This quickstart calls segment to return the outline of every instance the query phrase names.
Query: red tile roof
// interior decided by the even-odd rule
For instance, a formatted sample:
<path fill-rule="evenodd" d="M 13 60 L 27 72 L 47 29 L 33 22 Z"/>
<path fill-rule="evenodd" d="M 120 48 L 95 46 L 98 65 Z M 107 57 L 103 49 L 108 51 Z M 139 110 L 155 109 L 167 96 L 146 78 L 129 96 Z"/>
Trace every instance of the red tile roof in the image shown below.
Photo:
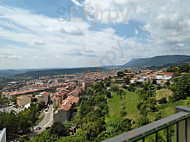
<path fill-rule="evenodd" d="M 48 92 L 42 92 L 41 95 L 50 96 L 50 93 Z"/>
<path fill-rule="evenodd" d="M 62 104 L 58 109 L 58 110 L 62 110 L 69 111 L 74 103 L 78 103 L 79 99 L 78 97 L 72 96 L 68 96 L 62 103 Z"/>

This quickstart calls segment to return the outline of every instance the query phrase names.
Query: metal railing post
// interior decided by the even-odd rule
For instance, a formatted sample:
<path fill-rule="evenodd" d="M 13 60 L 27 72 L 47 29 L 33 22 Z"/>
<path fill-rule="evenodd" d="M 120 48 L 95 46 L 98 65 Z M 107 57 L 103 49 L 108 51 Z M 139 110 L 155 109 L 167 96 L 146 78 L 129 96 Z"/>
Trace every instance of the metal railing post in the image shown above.
<path fill-rule="evenodd" d="M 167 127 L 167 142 L 169 142 L 169 127 Z"/>
<path fill-rule="evenodd" d="M 187 132 L 188 131 L 187 128 L 187 124 L 188 126 L 187 121 L 187 117 L 185 120 L 185 142 L 189 141 L 186 139 L 188 139 Z"/>
<path fill-rule="evenodd" d="M 179 142 L 179 122 L 177 122 L 176 125 L 176 142 Z"/>

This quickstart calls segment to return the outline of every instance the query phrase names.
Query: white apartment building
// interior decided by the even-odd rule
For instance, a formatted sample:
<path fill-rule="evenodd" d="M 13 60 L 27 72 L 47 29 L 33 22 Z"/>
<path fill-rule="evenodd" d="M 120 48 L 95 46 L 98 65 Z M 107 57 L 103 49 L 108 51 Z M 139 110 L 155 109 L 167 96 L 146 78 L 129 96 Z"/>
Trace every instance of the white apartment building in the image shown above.
<path fill-rule="evenodd" d="M 6 142 L 6 128 L 5 128 L 1 131 L 0 132 L 0 142 Z"/>

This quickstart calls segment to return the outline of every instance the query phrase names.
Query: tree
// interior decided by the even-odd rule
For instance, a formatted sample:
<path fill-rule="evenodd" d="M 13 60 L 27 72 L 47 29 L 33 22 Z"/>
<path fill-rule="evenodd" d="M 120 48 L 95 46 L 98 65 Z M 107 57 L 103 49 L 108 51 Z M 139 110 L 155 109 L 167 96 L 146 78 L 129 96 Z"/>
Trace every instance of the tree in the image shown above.
<path fill-rule="evenodd" d="M 125 78 L 124 81 L 126 84 L 130 84 L 130 78 Z"/>
<path fill-rule="evenodd" d="M 20 142 L 24 142 L 30 139 L 28 135 L 22 135 L 24 136 L 20 136 L 19 141 Z"/>
<path fill-rule="evenodd" d="M 105 83 L 106 87 L 110 87 L 111 81 L 111 79 L 110 78 L 106 78 L 105 81 Z"/>
<path fill-rule="evenodd" d="M 137 119 L 137 123 L 138 127 L 140 127 L 149 123 L 150 123 L 150 120 L 145 116 L 143 116 Z"/>
<path fill-rule="evenodd" d="M 121 108 L 120 115 L 123 117 L 127 115 L 127 114 L 126 110 L 122 109 Z"/>
<path fill-rule="evenodd" d="M 168 80 L 165 84 L 166 86 L 170 86 L 170 81 Z"/>
<path fill-rule="evenodd" d="M 0 98 L 0 104 L 9 103 L 9 102 L 8 98 Z"/>
<path fill-rule="evenodd" d="M 156 79 L 154 79 L 152 83 L 153 84 L 157 84 Z"/>
<path fill-rule="evenodd" d="M 112 97 L 111 92 L 107 91 L 107 94 L 106 94 L 108 98 L 111 98 Z"/>
<path fill-rule="evenodd" d="M 11 99 L 11 102 L 14 102 L 16 105 L 17 99 L 15 96 Z"/>
<path fill-rule="evenodd" d="M 134 86 L 130 84 L 128 88 L 129 91 L 134 92 L 135 91 L 135 87 Z"/>
<path fill-rule="evenodd" d="M 112 86 L 111 89 L 111 91 L 117 92 L 119 89 L 119 87 L 117 86 Z"/>
<path fill-rule="evenodd" d="M 186 64 L 186 65 L 181 66 L 181 69 L 180 67 L 181 72 L 190 72 L 190 64 Z"/>
<path fill-rule="evenodd" d="M 69 128 L 65 127 L 65 125 L 63 123 L 59 122 L 55 122 L 52 126 L 50 130 L 51 134 L 54 134 L 60 136 L 67 136 L 69 133 Z"/>
<path fill-rule="evenodd" d="M 190 75 L 185 75 L 181 77 L 180 77 L 173 86 L 174 96 L 175 99 L 178 100 L 183 99 L 184 101 L 187 97 L 188 96 L 190 95 Z"/>
<path fill-rule="evenodd" d="M 118 71 L 117 74 L 117 76 L 121 78 L 122 77 L 126 74 L 123 73 L 123 71 Z"/>
<path fill-rule="evenodd" d="M 167 102 L 166 97 L 161 98 L 159 101 L 158 99 L 159 104 L 166 104 Z"/>

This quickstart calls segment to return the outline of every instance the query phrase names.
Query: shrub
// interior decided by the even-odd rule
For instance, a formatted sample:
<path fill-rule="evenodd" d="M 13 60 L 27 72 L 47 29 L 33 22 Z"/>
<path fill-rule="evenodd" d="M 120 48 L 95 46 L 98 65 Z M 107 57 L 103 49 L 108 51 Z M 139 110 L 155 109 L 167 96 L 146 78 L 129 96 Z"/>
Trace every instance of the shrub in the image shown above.
<path fill-rule="evenodd" d="M 143 116 L 137 119 L 137 123 L 138 127 L 140 127 L 149 123 L 150 123 L 150 120 L 145 116 Z"/>
<path fill-rule="evenodd" d="M 159 104 L 166 104 L 167 102 L 166 97 L 161 98 L 159 101 L 158 99 Z"/>
<path fill-rule="evenodd" d="M 19 141 L 20 142 L 24 142 L 30 139 L 28 135 L 22 135 L 24 136 L 20 136 Z"/>

